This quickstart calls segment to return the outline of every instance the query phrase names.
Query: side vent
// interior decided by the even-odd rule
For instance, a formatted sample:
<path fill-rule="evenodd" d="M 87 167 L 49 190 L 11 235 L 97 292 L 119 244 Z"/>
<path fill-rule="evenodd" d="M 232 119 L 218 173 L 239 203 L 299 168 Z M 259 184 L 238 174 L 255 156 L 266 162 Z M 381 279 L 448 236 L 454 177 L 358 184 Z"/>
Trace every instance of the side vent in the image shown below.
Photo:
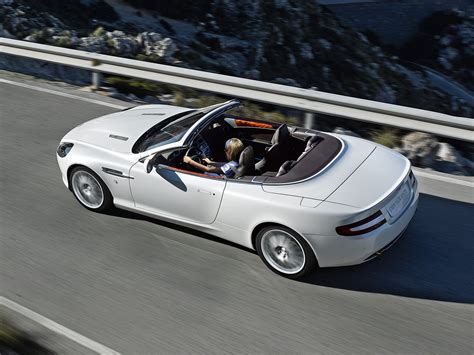
<path fill-rule="evenodd" d="M 117 135 L 110 134 L 109 137 L 114 139 L 123 140 L 121 141 L 126 141 L 130 138 L 126 137 Z"/>

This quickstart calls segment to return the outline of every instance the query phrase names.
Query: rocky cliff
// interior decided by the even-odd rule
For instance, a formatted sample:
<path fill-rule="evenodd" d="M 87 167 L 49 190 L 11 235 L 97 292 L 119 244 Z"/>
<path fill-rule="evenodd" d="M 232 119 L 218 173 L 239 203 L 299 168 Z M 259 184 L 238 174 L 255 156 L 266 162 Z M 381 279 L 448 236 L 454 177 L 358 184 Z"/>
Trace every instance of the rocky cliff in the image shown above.
<path fill-rule="evenodd" d="M 402 65 L 397 58 L 388 56 L 383 50 L 369 42 L 365 36 L 345 26 L 330 12 L 310 1 L 271 0 L 242 0 L 238 1 L 220 0 L 185 0 L 175 3 L 160 1 L 127 1 L 136 8 L 117 0 L 75 0 L 64 1 L 64 7 L 51 5 L 50 12 L 45 4 L 52 1 L 22 0 L 4 0 L 0 12 L 1 23 L 0 34 L 26 40 L 139 59 L 302 87 L 314 87 L 323 91 L 438 111 L 461 116 L 472 116 L 474 108 L 456 96 L 438 91 L 429 82 Z M 82 12 L 81 16 L 70 16 L 75 12 Z"/>

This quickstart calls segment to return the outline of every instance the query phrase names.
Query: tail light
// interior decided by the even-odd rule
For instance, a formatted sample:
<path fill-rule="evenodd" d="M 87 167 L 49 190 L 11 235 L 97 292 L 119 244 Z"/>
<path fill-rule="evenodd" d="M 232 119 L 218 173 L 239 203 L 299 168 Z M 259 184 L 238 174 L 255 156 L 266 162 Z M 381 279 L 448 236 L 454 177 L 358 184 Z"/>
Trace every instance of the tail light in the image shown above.
<path fill-rule="evenodd" d="M 372 215 L 360 221 L 346 225 L 340 226 L 336 228 L 336 232 L 341 235 L 346 236 L 351 236 L 364 234 L 372 231 L 378 228 L 384 224 L 386 220 L 380 210 Z"/>

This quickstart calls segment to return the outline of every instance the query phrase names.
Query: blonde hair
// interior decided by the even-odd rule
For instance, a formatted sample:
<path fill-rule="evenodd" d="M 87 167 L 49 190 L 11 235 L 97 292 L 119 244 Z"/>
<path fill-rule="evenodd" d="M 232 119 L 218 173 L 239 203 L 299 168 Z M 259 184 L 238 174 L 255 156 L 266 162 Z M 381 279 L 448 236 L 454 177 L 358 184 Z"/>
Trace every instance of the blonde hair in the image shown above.
<path fill-rule="evenodd" d="M 231 138 L 226 141 L 225 146 L 225 150 L 226 156 L 229 161 L 236 161 L 239 159 L 240 153 L 244 150 L 244 146 L 241 140 L 237 138 Z"/>

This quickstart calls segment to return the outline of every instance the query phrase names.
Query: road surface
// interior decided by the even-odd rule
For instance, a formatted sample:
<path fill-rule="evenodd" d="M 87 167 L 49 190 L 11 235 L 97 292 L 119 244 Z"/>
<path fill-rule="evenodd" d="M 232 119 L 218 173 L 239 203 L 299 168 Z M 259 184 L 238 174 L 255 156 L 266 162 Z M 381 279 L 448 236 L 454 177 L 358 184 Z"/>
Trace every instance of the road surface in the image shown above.
<path fill-rule="evenodd" d="M 0 295 L 123 354 L 166 353 L 222 353 L 295 354 L 338 353 L 377 354 L 385 352 L 410 353 L 473 354 L 474 277 L 473 204 L 421 194 L 419 209 L 405 236 L 381 258 L 359 266 L 321 270 L 303 281 L 292 281 L 275 275 L 266 268 L 255 253 L 198 232 L 125 212 L 108 215 L 93 213 L 81 207 L 62 183 L 54 152 L 60 139 L 68 130 L 82 122 L 117 109 L 85 101 L 0 82 Z M 98 98 L 72 89 L 52 88 L 83 97 Z M 46 84 L 29 81 L 28 85 L 46 88 Z"/>

